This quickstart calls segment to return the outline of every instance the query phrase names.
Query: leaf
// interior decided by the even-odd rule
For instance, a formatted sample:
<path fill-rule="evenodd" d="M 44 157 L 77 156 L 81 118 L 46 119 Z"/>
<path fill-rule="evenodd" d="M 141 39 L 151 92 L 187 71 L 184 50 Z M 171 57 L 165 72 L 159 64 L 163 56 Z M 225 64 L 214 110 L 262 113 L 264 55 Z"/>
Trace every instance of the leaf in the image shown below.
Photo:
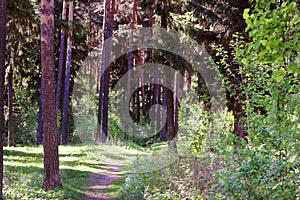
<path fill-rule="evenodd" d="M 248 63 L 248 59 L 246 58 L 242 58 L 241 61 L 242 64 L 246 65 Z"/>
<path fill-rule="evenodd" d="M 243 16 L 244 19 L 248 19 L 249 17 L 249 13 L 250 9 L 248 8 L 247 7 L 244 11 Z"/>
<path fill-rule="evenodd" d="M 266 46 L 267 42 L 267 40 L 261 40 L 262 45 L 265 46 Z"/>
<path fill-rule="evenodd" d="M 289 65 L 287 67 L 289 73 L 299 73 L 300 71 L 300 67 L 299 66 Z"/>
<path fill-rule="evenodd" d="M 273 72 L 273 76 L 272 77 L 275 81 L 280 82 L 286 74 L 286 71 L 284 69 L 281 69 L 277 70 Z"/>

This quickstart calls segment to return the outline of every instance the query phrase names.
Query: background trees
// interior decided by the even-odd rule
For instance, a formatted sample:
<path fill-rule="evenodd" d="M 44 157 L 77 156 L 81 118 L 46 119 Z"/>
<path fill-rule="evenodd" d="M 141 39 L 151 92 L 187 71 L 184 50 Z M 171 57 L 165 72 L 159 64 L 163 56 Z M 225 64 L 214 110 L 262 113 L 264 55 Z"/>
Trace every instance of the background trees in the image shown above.
<path fill-rule="evenodd" d="M 110 104 L 111 90 L 122 76 L 139 65 L 145 63 L 159 63 L 167 65 L 175 69 L 177 74 L 171 81 L 181 84 L 177 81 L 178 75 L 185 76 L 191 90 L 197 91 L 201 111 L 197 115 L 206 116 L 206 120 L 188 124 L 199 129 L 193 132 L 194 140 L 190 150 L 196 158 L 192 161 L 187 156 L 167 170 L 170 185 L 161 188 L 171 187 L 172 195 L 180 195 L 175 192 L 182 188 L 176 185 L 176 178 L 183 180 L 185 175 L 180 171 L 182 163 L 185 171 L 192 172 L 193 182 L 187 182 L 190 187 L 185 189 L 191 194 L 201 190 L 207 195 L 214 192 L 221 198 L 249 198 L 254 194 L 257 199 L 270 197 L 287 199 L 295 197 L 296 186 L 299 169 L 299 100 L 299 1 L 294 0 L 284 1 L 237 1 L 231 0 L 195 1 L 147 0 L 139 1 L 107 0 L 102 2 L 90 1 L 43 1 L 40 24 L 36 1 L 9 0 L 7 24 L 4 20 L 5 12 L 1 12 L 1 27 L 7 27 L 7 37 L 5 45 L 5 29 L 0 28 L 1 53 L 0 114 L 0 133 L 9 131 L 3 143 L 14 146 L 13 133 L 14 131 L 16 145 L 33 144 L 36 138 L 36 144 L 41 144 L 44 138 L 45 156 L 45 189 L 61 186 L 58 170 L 58 139 L 61 135 L 61 144 L 81 142 L 72 119 L 72 108 L 69 100 L 77 101 L 73 95 L 74 80 L 77 76 L 83 60 L 98 45 L 111 37 L 114 31 L 120 33 L 130 28 L 158 26 L 182 32 L 199 42 L 210 54 L 223 76 L 222 80 L 226 90 L 228 111 L 220 118 L 230 121 L 225 127 L 218 127 L 219 121 L 211 121 L 212 117 L 209 92 L 203 78 L 187 61 L 169 52 L 157 49 L 142 49 L 140 43 L 137 50 L 133 50 L 129 43 L 128 53 L 120 57 L 104 71 L 110 59 L 110 44 L 102 46 L 102 58 L 102 63 L 92 59 L 82 71 L 87 78 L 89 95 L 87 112 L 97 113 L 98 131 L 93 133 L 89 126 L 96 125 L 92 120 L 88 122 L 87 129 L 97 142 L 117 141 L 128 142 L 147 147 L 151 144 L 173 139 L 178 133 L 178 121 L 186 119 L 182 112 L 187 103 L 178 101 L 171 90 L 156 84 L 146 84 L 136 90 L 127 102 L 128 111 L 126 118 L 131 117 L 136 124 L 147 126 L 150 124 L 150 107 L 155 104 L 162 104 L 167 110 L 167 123 L 159 133 L 147 138 L 142 138 L 137 135 L 127 135 L 118 125 L 119 117 L 113 113 Z M 217 126 L 213 131 L 216 136 L 215 141 L 209 141 L 206 135 L 212 125 Z M 81 84 L 78 90 L 79 98 L 85 95 L 86 88 Z M 132 78 L 128 73 L 127 87 L 129 91 Z M 4 79 L 5 57 L 8 68 Z M 153 175 L 161 181 L 162 175 L 158 173 Z M 65 18 L 69 4 L 69 21 Z M 156 195 L 145 190 L 145 196 Z M 7 90 L 2 85 L 5 78 L 7 83 Z M 66 33 L 68 33 L 68 42 L 64 40 Z M 143 82 L 143 76 L 138 76 L 139 81 Z M 2 10 L 5 6 L 5 2 L 1 1 Z M 7 123 L 3 122 L 4 111 Z M 35 130 L 39 126 L 37 139 Z M 216 163 L 205 161 L 215 159 Z M 272 192 L 264 193 L 265 189 Z M 39 124 L 37 121 L 39 109 Z M 210 157 L 200 157 L 205 154 Z M 6 48 L 9 53 L 4 54 Z"/>
<path fill-rule="evenodd" d="M 69 27 L 67 43 L 67 52 L 66 61 L 65 76 L 64 93 L 63 108 L 62 125 L 61 140 L 61 144 L 65 145 L 67 142 L 68 120 L 67 122 L 68 117 L 69 101 L 70 80 L 71 63 L 72 51 L 72 45 L 73 19 L 74 7 L 74 3 L 73 0 L 69 1 L 69 17 L 68 19 L 69 23 Z M 58 89 L 57 92 L 61 92 Z M 64 35 L 63 31 L 61 34 Z M 58 98 L 55 99 L 58 101 Z M 60 87 L 60 85 L 57 86 Z M 56 105 L 58 104 L 57 102 Z"/>
<path fill-rule="evenodd" d="M 128 10 L 130 2 L 122 2 L 123 6 L 115 8 L 115 14 L 110 13 L 111 17 L 116 16 L 111 25 L 110 31 L 114 29 L 120 31 L 130 24 L 131 15 L 136 12 L 137 26 L 148 26 L 155 21 L 159 21 L 162 25 L 188 34 L 200 43 L 204 44 L 214 59 L 228 84 L 227 90 L 228 108 L 233 111 L 235 119 L 234 133 L 242 138 L 246 135 L 245 122 L 246 114 L 242 102 L 248 98 L 242 88 L 244 77 L 239 73 L 241 64 L 234 61 L 234 52 L 229 42 L 233 37 L 233 33 L 244 31 L 246 24 L 242 16 L 244 8 L 249 7 L 250 3 L 246 1 L 226 1 L 210 2 L 204 1 L 182 2 L 165 1 L 161 2 L 151 1 L 144 1 L 136 5 L 136 11 L 132 12 L 133 7 Z M 14 128 L 16 143 L 33 143 L 35 135 L 31 131 L 36 128 L 36 113 L 30 111 L 36 109 L 40 85 L 40 61 L 38 57 L 39 47 L 38 43 L 37 20 L 34 3 L 29 1 L 15 2 L 9 0 L 8 43 L 9 48 L 13 54 L 6 55 L 14 73 L 7 73 L 12 76 L 13 94 L 14 102 L 7 101 L 7 104 L 16 106 L 8 111 L 14 111 L 14 122 L 8 119 L 10 126 L 19 125 Z M 104 10 L 103 5 L 98 4 L 99 10 L 95 8 L 96 2 L 75 2 L 76 7 L 73 26 L 76 31 L 73 36 L 74 40 L 72 50 L 73 56 L 71 63 L 70 78 L 60 75 L 65 69 L 60 67 L 56 69 L 57 74 L 63 81 L 70 80 L 70 87 L 69 96 L 72 96 L 73 81 L 79 68 L 79 63 L 89 50 L 88 45 L 99 43 L 101 35 L 95 31 L 103 26 L 103 18 L 99 17 Z M 152 85 L 141 87 L 130 102 L 130 115 L 139 121 L 142 115 L 147 122 L 147 110 L 152 103 L 158 102 L 164 104 L 163 91 L 169 91 Z M 64 17 L 63 2 L 57 1 L 55 12 L 57 18 L 62 15 L 61 20 L 57 20 L 55 28 L 55 38 L 60 38 L 65 30 L 70 31 Z M 123 57 L 119 63 L 112 64 L 108 77 L 108 87 L 112 87 L 118 78 L 122 76 L 127 70 L 122 67 L 122 62 L 129 59 Z M 140 60 L 148 61 L 155 58 L 155 62 L 159 61 L 165 54 L 159 58 L 156 50 L 146 51 L 140 56 L 140 51 L 132 52 L 132 58 L 135 64 Z M 96 73 L 90 71 L 91 85 L 102 90 L 98 73 L 96 68 Z M 72 114 L 68 113 L 67 128 L 71 134 L 70 141 L 79 140 L 73 132 L 74 128 L 72 122 Z M 177 64 L 182 74 L 192 74 L 193 83 L 195 73 L 192 68 L 183 63 Z M 62 109 L 59 96 L 62 90 L 66 91 L 64 86 L 60 86 L 58 78 L 57 85 L 57 101 L 58 110 Z M 26 100 L 35 102 L 33 108 L 24 106 Z M 59 53 L 55 50 L 57 64 L 64 62 L 58 57 Z M 89 22 L 89 28 L 85 30 L 81 24 Z M 156 13 L 156 19 L 152 21 L 153 17 L 149 17 L 151 12 Z M 110 124 L 102 121 L 106 114 L 99 118 L 99 123 Z M 174 66 L 176 60 L 170 57 L 169 62 Z M 59 126 L 60 128 L 62 117 L 58 111 Z M 222 64 L 224 56 L 226 56 L 226 65 Z M 18 31 L 14 31 L 13 25 L 18 26 Z M 60 44 L 55 43 L 55 47 L 64 44 L 63 40 Z M 278 70 L 276 74 L 284 73 L 284 70 Z M 223 54 L 219 51 L 220 47 L 227 54 Z M 101 101 L 107 98 L 99 98 L 99 106 Z M 89 41 L 86 43 L 87 35 L 89 33 Z M 176 115 L 170 120 L 175 122 Z M 90 12 L 84 8 L 90 6 Z M 30 120 L 34 123 L 23 123 Z M 63 54 L 64 47 L 59 51 Z M 205 87 L 198 87 L 203 89 L 205 94 Z M 30 66 L 24 69 L 23 65 Z M 103 115 L 103 110 L 98 113 Z M 32 92 L 26 92 L 26 88 Z M 270 3 L 271 7 L 276 4 Z M 28 13 L 28 18 L 24 17 Z M 91 66 L 89 70 L 94 70 Z M 208 109 L 210 104 L 206 104 Z M 208 102 L 209 98 L 205 100 L 201 99 Z"/>

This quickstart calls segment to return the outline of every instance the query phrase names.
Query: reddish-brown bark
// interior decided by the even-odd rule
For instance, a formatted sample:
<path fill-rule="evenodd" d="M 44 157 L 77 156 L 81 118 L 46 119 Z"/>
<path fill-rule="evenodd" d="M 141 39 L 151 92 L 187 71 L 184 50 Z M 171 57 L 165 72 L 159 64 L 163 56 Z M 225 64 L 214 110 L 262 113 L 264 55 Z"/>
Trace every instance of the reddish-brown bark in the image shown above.
<path fill-rule="evenodd" d="M 54 0 L 42 0 L 41 5 L 41 52 L 42 74 L 42 127 L 43 133 L 44 155 L 44 179 L 43 188 L 46 190 L 63 187 L 62 186 L 59 173 L 58 145 L 56 117 L 55 92 L 55 76 L 54 53 L 54 17 L 53 13 L 54 9 Z"/>

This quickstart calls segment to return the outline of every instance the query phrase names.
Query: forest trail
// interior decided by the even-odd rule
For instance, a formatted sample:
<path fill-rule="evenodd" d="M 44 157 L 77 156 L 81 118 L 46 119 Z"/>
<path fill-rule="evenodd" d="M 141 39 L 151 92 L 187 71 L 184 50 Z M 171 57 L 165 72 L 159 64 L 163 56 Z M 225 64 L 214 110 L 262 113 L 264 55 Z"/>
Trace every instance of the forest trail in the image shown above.
<path fill-rule="evenodd" d="M 85 187 L 85 200 L 106 200 L 115 199 L 119 192 L 120 188 L 124 183 L 125 179 L 125 175 L 130 172 L 132 162 L 136 159 L 137 155 L 145 154 L 139 149 L 134 149 L 122 146 L 108 145 L 98 145 L 93 147 L 90 151 L 90 155 L 91 159 L 97 161 L 92 165 L 93 170 L 91 172 L 89 176 L 86 180 Z"/>
<path fill-rule="evenodd" d="M 115 164 L 117 165 L 106 165 L 98 167 L 98 169 L 102 172 L 96 173 L 91 173 L 88 180 L 87 181 L 87 190 L 89 191 L 86 195 L 84 199 L 87 200 L 104 200 L 113 199 L 113 197 L 109 196 L 110 195 L 104 193 L 102 189 L 107 189 L 112 182 L 113 181 L 122 178 L 121 174 L 120 176 L 119 174 L 121 165 Z M 102 171 L 105 170 L 104 172 Z"/>

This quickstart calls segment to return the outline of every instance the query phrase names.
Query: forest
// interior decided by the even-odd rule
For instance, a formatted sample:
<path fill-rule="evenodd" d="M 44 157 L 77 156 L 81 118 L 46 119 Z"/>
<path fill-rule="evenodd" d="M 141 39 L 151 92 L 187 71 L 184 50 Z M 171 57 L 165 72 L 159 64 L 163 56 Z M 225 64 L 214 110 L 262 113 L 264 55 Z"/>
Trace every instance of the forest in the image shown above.
<path fill-rule="evenodd" d="M 292 0 L 91 0 L 0 0 L 0 199 L 118 199 L 139 200 L 144 199 L 161 200 L 248 199 L 300 200 L 300 0 Z"/>

